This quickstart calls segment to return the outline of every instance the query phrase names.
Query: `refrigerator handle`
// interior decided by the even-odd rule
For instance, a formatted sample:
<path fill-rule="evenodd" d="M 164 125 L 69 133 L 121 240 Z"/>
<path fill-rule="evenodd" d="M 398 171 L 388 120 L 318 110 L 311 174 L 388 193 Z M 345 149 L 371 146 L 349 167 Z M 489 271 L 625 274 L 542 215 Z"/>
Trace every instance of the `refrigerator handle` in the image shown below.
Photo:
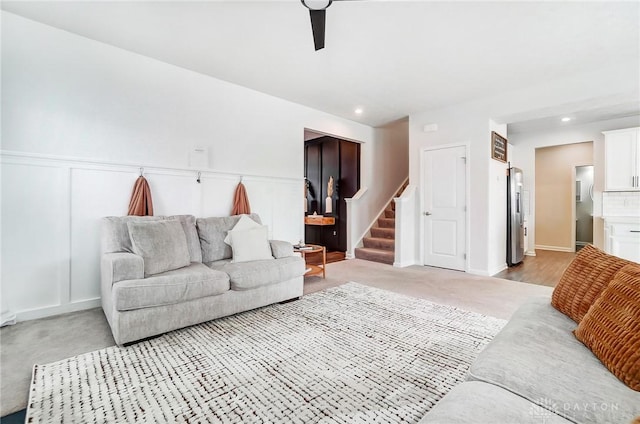
<path fill-rule="evenodd" d="M 520 213 L 520 192 L 516 192 L 516 213 Z"/>

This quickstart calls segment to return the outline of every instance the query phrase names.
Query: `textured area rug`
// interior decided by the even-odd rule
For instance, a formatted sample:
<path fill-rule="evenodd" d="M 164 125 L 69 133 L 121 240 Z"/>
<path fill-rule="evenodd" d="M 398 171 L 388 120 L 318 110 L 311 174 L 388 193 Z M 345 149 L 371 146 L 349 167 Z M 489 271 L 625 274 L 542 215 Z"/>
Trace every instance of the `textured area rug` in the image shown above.
<path fill-rule="evenodd" d="M 333 422 L 416 422 L 457 383 L 463 380 L 470 364 L 481 350 L 504 325 L 502 320 L 353 283 L 305 296 L 298 301 L 270 306 L 176 331 L 125 348 L 111 347 L 49 364 L 35 365 L 26 422 L 168 423 Z"/>

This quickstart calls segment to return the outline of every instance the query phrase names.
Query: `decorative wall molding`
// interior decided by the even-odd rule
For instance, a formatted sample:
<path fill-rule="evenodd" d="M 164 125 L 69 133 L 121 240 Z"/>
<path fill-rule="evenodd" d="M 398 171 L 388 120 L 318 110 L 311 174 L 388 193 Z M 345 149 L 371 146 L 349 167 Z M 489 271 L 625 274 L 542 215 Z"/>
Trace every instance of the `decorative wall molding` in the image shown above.
<path fill-rule="evenodd" d="M 257 181 L 293 181 L 302 183 L 304 180 L 300 178 L 277 176 L 269 176 L 241 173 L 230 173 L 209 168 L 203 169 L 188 167 L 170 167 L 139 163 L 125 163 L 88 158 L 64 156 L 5 150 L 0 150 L 0 160 L 4 163 L 17 163 L 68 168 L 85 169 L 107 170 L 119 172 L 139 172 L 140 168 L 143 168 L 144 172 L 165 175 L 188 176 L 192 176 L 196 177 L 198 172 L 201 172 L 202 176 L 236 179 L 242 178 Z"/>
<path fill-rule="evenodd" d="M 15 312 L 18 320 L 33 319 L 100 306 L 100 217 L 126 214 L 130 195 L 141 168 L 151 184 L 155 215 L 193 214 L 197 217 L 212 216 L 228 216 L 231 210 L 234 190 L 241 178 L 247 188 L 252 209 L 260 215 L 272 238 L 296 242 L 304 237 L 302 194 L 303 178 L 235 174 L 223 172 L 103 161 L 0 150 L 2 169 L 2 235 L 3 239 L 1 303 L 0 310 Z M 199 171 L 201 182 L 196 182 Z"/>

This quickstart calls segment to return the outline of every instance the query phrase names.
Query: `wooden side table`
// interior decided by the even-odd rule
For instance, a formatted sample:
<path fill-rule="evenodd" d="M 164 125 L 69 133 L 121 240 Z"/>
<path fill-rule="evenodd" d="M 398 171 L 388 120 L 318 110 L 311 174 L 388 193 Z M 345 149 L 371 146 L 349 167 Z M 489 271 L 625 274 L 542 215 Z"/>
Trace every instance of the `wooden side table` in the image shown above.
<path fill-rule="evenodd" d="M 305 276 L 309 276 L 322 274 L 322 278 L 326 278 L 325 270 L 326 266 L 326 248 L 323 246 L 310 244 L 306 244 L 307 249 L 294 248 L 294 251 L 300 252 L 305 261 L 306 267 L 308 270 L 305 274 Z M 307 256 L 314 254 L 319 254 L 322 253 L 322 265 L 307 264 Z"/>

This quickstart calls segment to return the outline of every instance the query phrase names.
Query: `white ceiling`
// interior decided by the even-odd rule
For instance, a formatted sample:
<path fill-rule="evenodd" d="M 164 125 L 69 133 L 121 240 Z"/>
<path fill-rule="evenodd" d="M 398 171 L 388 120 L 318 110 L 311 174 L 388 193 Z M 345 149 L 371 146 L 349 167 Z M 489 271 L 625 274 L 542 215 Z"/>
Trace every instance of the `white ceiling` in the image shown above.
<path fill-rule="evenodd" d="M 298 0 L 268 1 L 115 1 L 111 2 L 79 1 L 2 1 L 2 9 L 50 25 L 128 50 L 372 126 L 377 126 L 417 112 L 491 95 L 498 92 L 523 88 L 615 63 L 640 67 L 640 2 L 518 2 L 334 1 L 327 12 L 326 49 L 314 52 L 308 11 Z M 357 106 L 365 111 L 360 117 L 353 112 Z"/>

